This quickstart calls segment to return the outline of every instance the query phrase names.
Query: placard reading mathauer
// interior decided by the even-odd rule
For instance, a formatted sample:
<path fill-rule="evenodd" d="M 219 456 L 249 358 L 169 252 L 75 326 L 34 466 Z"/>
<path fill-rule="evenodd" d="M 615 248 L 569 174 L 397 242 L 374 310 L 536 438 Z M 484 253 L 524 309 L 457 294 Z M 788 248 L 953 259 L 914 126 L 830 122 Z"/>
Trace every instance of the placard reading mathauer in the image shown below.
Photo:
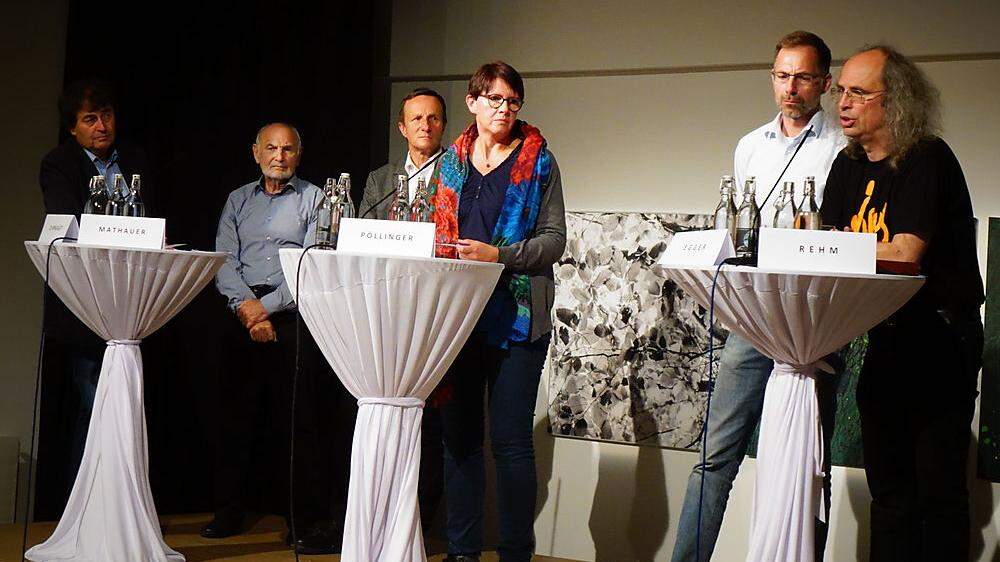
<path fill-rule="evenodd" d="M 85 245 L 109 246 L 157 250 L 162 249 L 165 242 L 165 219 L 159 218 L 135 217 L 102 215 L 82 214 L 81 219 L 78 243 Z"/>

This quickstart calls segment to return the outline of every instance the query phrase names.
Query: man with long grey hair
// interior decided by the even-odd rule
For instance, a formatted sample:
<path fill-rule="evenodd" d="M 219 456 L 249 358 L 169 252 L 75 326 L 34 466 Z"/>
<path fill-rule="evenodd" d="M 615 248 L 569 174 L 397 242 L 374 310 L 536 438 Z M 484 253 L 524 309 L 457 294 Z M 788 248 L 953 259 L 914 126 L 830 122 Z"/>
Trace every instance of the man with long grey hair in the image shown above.
<path fill-rule="evenodd" d="M 966 480 L 968 446 L 983 347 L 983 328 L 979 310 L 985 296 L 975 246 L 975 224 L 970 194 L 960 164 L 948 145 L 938 135 L 938 93 L 921 70 L 891 46 L 866 46 L 846 62 L 835 88 L 841 126 L 850 143 L 834 162 L 827 180 L 822 210 L 824 224 L 877 235 L 877 256 L 880 260 L 908 263 L 927 277 L 924 286 L 901 310 L 869 332 L 869 345 L 857 389 L 866 476 L 871 493 L 871 561 L 916 561 L 969 560 L 969 501 Z"/>

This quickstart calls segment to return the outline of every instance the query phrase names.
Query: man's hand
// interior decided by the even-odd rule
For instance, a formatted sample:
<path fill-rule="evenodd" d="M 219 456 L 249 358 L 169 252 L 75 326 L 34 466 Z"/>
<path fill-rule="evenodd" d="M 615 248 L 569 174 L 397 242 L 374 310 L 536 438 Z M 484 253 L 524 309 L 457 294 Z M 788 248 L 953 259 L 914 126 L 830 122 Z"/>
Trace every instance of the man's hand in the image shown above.
<path fill-rule="evenodd" d="M 927 242 L 915 234 L 903 233 L 894 235 L 890 243 L 878 243 L 876 249 L 876 255 L 877 259 L 882 260 L 920 264 L 927 247 Z"/>
<path fill-rule="evenodd" d="M 456 241 L 459 258 L 472 261 L 491 262 L 496 263 L 498 260 L 499 251 L 497 247 L 474 240 L 468 239 L 460 239 Z"/>
<path fill-rule="evenodd" d="M 269 320 L 265 320 L 252 326 L 249 330 L 252 341 L 260 343 L 272 342 L 277 340 L 276 333 L 272 324 Z"/>
<path fill-rule="evenodd" d="M 238 306 L 236 311 L 239 318 L 244 327 L 248 329 L 268 319 L 268 314 L 266 310 L 259 299 L 252 299 L 241 302 Z"/>

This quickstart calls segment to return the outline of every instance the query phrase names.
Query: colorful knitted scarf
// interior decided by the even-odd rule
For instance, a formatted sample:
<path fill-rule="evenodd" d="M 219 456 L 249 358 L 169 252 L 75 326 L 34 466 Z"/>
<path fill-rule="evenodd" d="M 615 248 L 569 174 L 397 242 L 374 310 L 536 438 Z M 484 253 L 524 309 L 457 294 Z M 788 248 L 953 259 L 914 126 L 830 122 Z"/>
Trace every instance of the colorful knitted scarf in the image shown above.
<path fill-rule="evenodd" d="M 546 142 L 538 129 L 522 121 L 517 121 L 514 128 L 515 134 L 524 140 L 512 169 L 502 208 L 493 232 L 492 245 L 499 247 L 522 242 L 535 226 L 541 201 L 542 187 L 547 181 L 551 170 L 551 157 L 546 149 Z M 440 173 L 433 187 L 431 202 L 434 207 L 434 219 L 437 225 L 436 242 L 440 244 L 454 244 L 458 238 L 458 223 L 457 212 L 460 193 L 469 173 L 469 161 L 478 132 L 473 122 L 456 140 L 441 158 Z M 526 341 L 529 336 L 531 320 L 530 276 L 517 273 L 507 273 L 500 281 L 513 298 L 516 305 L 516 316 L 511 326 L 487 326 L 488 330 L 503 330 L 498 334 L 488 334 L 488 339 L 507 347 L 508 341 Z M 437 256 L 442 257 L 456 257 L 455 248 L 438 246 Z M 504 302 L 492 298 L 486 307 L 501 306 Z"/>

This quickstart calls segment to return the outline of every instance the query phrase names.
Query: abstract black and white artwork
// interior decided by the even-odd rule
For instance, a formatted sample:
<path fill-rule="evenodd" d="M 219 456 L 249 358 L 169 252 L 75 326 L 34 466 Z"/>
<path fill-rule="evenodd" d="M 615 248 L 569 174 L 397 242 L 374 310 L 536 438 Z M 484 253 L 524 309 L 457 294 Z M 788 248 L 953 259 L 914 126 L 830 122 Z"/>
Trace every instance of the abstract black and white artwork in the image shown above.
<path fill-rule="evenodd" d="M 550 430 L 555 435 L 697 450 L 707 402 L 709 314 L 653 266 L 675 232 L 704 228 L 711 221 L 708 215 L 624 212 L 567 212 L 567 250 L 555 267 L 556 287 L 553 314 L 553 338 L 546 364 Z M 855 391 L 867 340 L 863 335 L 845 349 L 843 356 L 846 367 L 838 383 L 835 431 L 831 437 L 832 463 L 845 466 L 861 466 L 860 432 Z M 714 367 L 716 370 L 727 332 L 718 322 L 713 333 Z M 755 453 L 755 440 L 751 441 L 749 454 Z"/>
<path fill-rule="evenodd" d="M 704 412 L 708 362 L 709 334 L 707 312 L 653 266 L 674 232 L 703 228 L 711 221 L 709 215 L 634 213 L 569 212 L 567 216 L 567 250 L 555 269 L 557 287 L 553 311 L 554 332 L 547 363 L 550 423 L 552 434 L 680 448 L 696 448 Z M 725 334 L 717 325 L 714 346 L 723 345 Z"/>

